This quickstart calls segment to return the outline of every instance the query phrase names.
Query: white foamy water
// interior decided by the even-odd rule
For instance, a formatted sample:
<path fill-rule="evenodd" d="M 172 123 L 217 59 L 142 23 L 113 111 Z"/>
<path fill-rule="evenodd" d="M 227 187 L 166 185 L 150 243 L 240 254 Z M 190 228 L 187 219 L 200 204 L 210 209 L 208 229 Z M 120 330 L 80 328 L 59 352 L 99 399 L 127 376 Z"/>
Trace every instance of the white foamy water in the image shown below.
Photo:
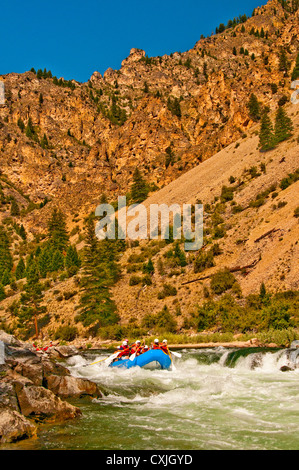
<path fill-rule="evenodd" d="M 34 444 L 36 448 L 81 449 L 166 450 L 271 449 L 299 449 L 299 402 L 298 398 L 299 368 L 295 369 L 299 351 L 278 350 L 274 351 L 220 349 L 182 350 L 182 359 L 175 358 L 176 369 L 172 371 L 140 368 L 123 369 L 109 368 L 102 362 L 89 366 L 91 362 L 103 359 L 106 355 L 102 352 L 75 356 L 69 359 L 66 365 L 74 376 L 87 378 L 98 383 L 104 393 L 104 398 L 78 403 L 83 412 L 83 419 L 49 430 Z M 281 372 L 281 366 L 294 366 L 294 370 Z"/>

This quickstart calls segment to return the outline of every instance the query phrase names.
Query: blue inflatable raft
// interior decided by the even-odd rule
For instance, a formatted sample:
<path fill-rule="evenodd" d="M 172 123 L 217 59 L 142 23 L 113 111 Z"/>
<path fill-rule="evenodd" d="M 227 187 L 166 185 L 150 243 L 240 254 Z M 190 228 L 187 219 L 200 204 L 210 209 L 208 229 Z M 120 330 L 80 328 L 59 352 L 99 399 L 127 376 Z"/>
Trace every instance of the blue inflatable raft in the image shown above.
<path fill-rule="evenodd" d="M 111 363 L 108 367 L 112 367 L 129 368 L 138 366 L 143 367 L 149 364 L 155 365 L 162 369 L 171 369 L 171 358 L 165 353 L 161 350 L 150 350 L 136 357 L 132 360 L 128 359 L 121 359 Z"/>

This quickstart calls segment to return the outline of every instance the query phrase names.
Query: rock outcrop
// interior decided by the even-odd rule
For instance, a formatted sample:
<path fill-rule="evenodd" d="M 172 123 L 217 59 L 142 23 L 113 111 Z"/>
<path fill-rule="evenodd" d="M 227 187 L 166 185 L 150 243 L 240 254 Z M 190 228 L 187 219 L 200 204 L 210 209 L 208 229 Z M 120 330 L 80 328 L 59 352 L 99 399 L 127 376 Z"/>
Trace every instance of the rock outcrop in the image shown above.
<path fill-rule="evenodd" d="M 0 442 L 13 442 L 17 440 L 32 437 L 37 433 L 37 424 L 43 422 L 59 422 L 80 417 L 82 413 L 79 408 L 69 403 L 64 399 L 73 398 L 79 398 L 83 396 L 96 397 L 102 397 L 101 392 L 97 385 L 89 380 L 72 377 L 68 369 L 55 362 L 49 357 L 39 355 L 10 336 L 9 338 L 14 345 L 5 344 L 5 363 L 0 366 Z M 7 336 L 0 331 L 0 335 L 3 339 Z"/>

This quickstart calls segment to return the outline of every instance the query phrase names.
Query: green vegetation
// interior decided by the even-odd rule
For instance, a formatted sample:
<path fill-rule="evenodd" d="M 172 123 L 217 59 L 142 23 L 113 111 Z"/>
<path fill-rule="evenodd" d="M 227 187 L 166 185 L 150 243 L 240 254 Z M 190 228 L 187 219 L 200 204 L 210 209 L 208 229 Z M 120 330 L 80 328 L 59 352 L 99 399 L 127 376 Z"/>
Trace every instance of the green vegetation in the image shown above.
<path fill-rule="evenodd" d="M 140 171 L 137 166 L 136 168 L 133 177 L 133 181 L 131 189 L 131 199 L 132 203 L 138 203 L 136 204 L 143 202 L 147 197 L 149 192 L 149 188 Z"/>
<path fill-rule="evenodd" d="M 279 143 L 290 138 L 293 132 L 293 126 L 292 121 L 287 115 L 285 110 L 281 107 L 279 107 L 276 114 L 275 121 L 275 139 L 276 143 Z"/>
<path fill-rule="evenodd" d="M 203 272 L 204 270 L 212 267 L 215 266 L 213 249 L 211 249 L 206 252 L 201 251 L 196 258 L 194 262 L 194 272 L 196 273 Z"/>
<path fill-rule="evenodd" d="M 39 280 L 39 272 L 37 264 L 33 259 L 27 269 L 26 275 L 27 279 L 25 286 L 25 290 L 22 294 L 21 299 L 21 309 L 20 320 L 22 323 L 21 328 L 24 328 L 25 324 L 34 320 L 36 337 L 38 337 L 39 332 L 38 330 L 37 317 L 47 309 L 40 305 L 43 298 L 42 286 Z"/>
<path fill-rule="evenodd" d="M 169 284 L 165 283 L 163 286 L 163 288 L 158 294 L 158 299 L 164 299 L 165 297 L 172 296 L 176 296 L 177 294 L 177 289 Z"/>
<path fill-rule="evenodd" d="M 275 145 L 275 141 L 273 129 L 273 126 L 270 118 L 268 112 L 264 111 L 262 116 L 261 121 L 259 136 L 259 143 L 260 149 L 261 151 L 265 151 L 273 149 Z"/>
<path fill-rule="evenodd" d="M 285 111 L 282 106 L 279 106 L 276 112 L 275 119 L 275 125 L 274 129 L 267 110 L 264 110 L 261 121 L 259 136 L 259 145 L 261 151 L 265 151 L 273 149 L 276 145 L 288 139 L 292 136 L 293 130 L 293 126 L 291 118 L 288 117 Z"/>
<path fill-rule="evenodd" d="M 183 267 L 187 265 L 187 261 L 185 251 L 182 250 L 178 242 L 176 242 L 174 248 L 171 249 L 166 252 L 164 256 L 171 262 L 169 264 L 172 268 L 177 267 Z"/>
<path fill-rule="evenodd" d="M 299 180 L 299 167 L 294 173 L 290 173 L 288 176 L 288 177 L 283 178 L 280 183 L 280 187 L 283 191 L 284 190 L 292 184 Z"/>
<path fill-rule="evenodd" d="M 247 106 L 249 111 L 249 114 L 252 120 L 257 122 L 261 117 L 261 113 L 260 104 L 255 94 L 253 92 L 251 95 Z"/>
<path fill-rule="evenodd" d="M 75 247 L 70 245 L 64 214 L 54 207 L 48 222 L 48 231 L 41 237 L 45 240 L 41 243 L 39 234 L 34 241 L 28 242 L 24 226 L 14 222 L 12 217 L 5 219 L 5 225 L 0 226 L 0 274 L 1 298 L 5 296 L 4 286 L 9 286 L 7 294 L 12 296 L 12 292 L 21 292 L 20 300 L 15 303 L 14 313 L 15 319 L 15 326 L 24 340 L 33 335 L 37 335 L 40 327 L 46 324 L 49 320 L 47 315 L 43 316 L 47 309 L 41 305 L 44 291 L 51 285 L 50 279 L 46 279 L 43 284 L 40 279 L 51 277 L 55 280 L 59 274 L 60 279 L 73 276 L 78 270 L 80 266 L 80 258 Z M 14 266 L 11 250 L 11 242 L 13 229 L 19 237 L 18 249 L 13 251 L 19 255 Z M 11 197 L 11 213 L 13 217 L 24 214 L 14 203 L 15 199 Z M 27 282 L 17 283 L 15 282 L 23 279 Z"/>
<path fill-rule="evenodd" d="M 180 102 L 178 98 L 173 98 L 169 97 L 167 101 L 167 107 L 171 113 L 179 118 L 182 116 L 181 111 Z"/>
<path fill-rule="evenodd" d="M 233 274 L 227 269 L 223 269 L 215 273 L 211 278 L 210 287 L 214 294 L 219 295 L 225 292 L 233 287 L 237 282 Z"/>
<path fill-rule="evenodd" d="M 126 111 L 118 105 L 118 97 L 114 94 L 112 94 L 111 101 L 111 105 L 109 111 L 105 114 L 106 116 L 113 124 L 121 126 L 124 124 L 127 119 Z"/>
<path fill-rule="evenodd" d="M 299 326 L 299 317 L 298 313 L 299 301 L 299 292 L 289 291 L 283 293 L 273 294 L 268 293 L 261 289 L 261 293 L 247 296 L 244 306 L 240 305 L 231 294 L 224 294 L 218 301 L 210 300 L 199 307 L 197 313 L 198 330 L 201 331 L 217 327 L 222 332 L 230 332 L 239 333 L 251 332 L 255 333 L 260 332 L 265 332 L 271 330 L 285 330 Z"/>
<path fill-rule="evenodd" d="M 123 250 L 123 244 L 117 240 L 109 240 L 107 239 L 99 241 L 96 236 L 94 219 L 88 218 L 86 225 L 86 246 L 84 250 L 83 269 L 83 276 L 81 282 L 82 292 L 80 300 L 80 313 L 76 316 L 76 321 L 80 321 L 85 327 L 96 323 L 98 328 L 117 323 L 120 320 L 116 310 L 116 306 L 110 295 L 110 287 L 116 282 L 119 277 L 119 268 L 117 264 L 118 255 Z"/>
<path fill-rule="evenodd" d="M 13 264 L 13 260 L 10 248 L 10 241 L 4 226 L 0 226 L 0 283 L 3 283 L 3 278 L 7 276 L 7 273 L 10 273 L 12 269 Z"/>
<path fill-rule="evenodd" d="M 68 325 L 64 325 L 66 326 L 61 326 L 58 328 L 57 329 L 54 334 L 54 340 L 60 340 L 69 342 L 74 340 L 77 336 L 78 335 L 78 331 L 76 327 Z"/>
<path fill-rule="evenodd" d="M 158 333 L 171 332 L 169 333 L 176 332 L 177 324 L 173 316 L 169 311 L 168 307 L 165 304 L 162 310 L 156 314 L 149 314 L 144 317 L 142 321 L 142 326 L 148 330 L 154 329 Z"/>
<path fill-rule="evenodd" d="M 234 28 L 239 24 L 245 23 L 246 22 L 248 18 L 246 14 L 242 14 L 244 15 L 239 15 L 239 17 L 235 17 L 232 21 L 231 18 L 226 25 L 222 23 L 217 27 L 216 26 L 215 32 L 216 34 L 221 33 L 222 33 L 227 29 Z M 242 29 L 242 32 L 245 32 L 245 29 Z"/>
<path fill-rule="evenodd" d="M 288 72 L 289 68 L 289 63 L 287 57 L 286 52 L 284 48 L 281 48 L 281 50 L 279 56 L 279 71 L 281 71 L 285 73 L 285 74 Z"/>

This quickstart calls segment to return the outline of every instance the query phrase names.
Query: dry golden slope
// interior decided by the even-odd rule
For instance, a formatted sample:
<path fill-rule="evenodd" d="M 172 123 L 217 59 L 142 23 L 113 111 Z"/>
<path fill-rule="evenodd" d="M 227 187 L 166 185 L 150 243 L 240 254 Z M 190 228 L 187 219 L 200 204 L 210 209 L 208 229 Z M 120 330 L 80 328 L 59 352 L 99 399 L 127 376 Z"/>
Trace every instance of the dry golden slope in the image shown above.
<path fill-rule="evenodd" d="M 280 180 L 299 168 L 299 147 L 298 134 L 299 118 L 298 105 L 289 105 L 288 111 L 294 123 L 294 138 L 282 143 L 274 150 L 262 153 L 258 149 L 258 126 L 254 127 L 246 138 L 232 144 L 151 196 L 144 202 L 147 208 L 152 204 L 194 203 L 200 200 L 205 204 L 213 202 L 215 197 L 220 196 L 222 185 L 230 186 L 229 180 L 230 176 L 245 183 L 234 194 L 234 201 L 246 209 L 237 214 L 233 214 L 230 206 L 223 215 L 227 231 L 225 237 L 219 240 L 223 253 L 215 259 L 217 265 L 199 274 L 194 273 L 193 265 L 189 264 L 181 274 L 169 277 L 169 272 L 162 276 L 157 273 L 157 261 L 163 251 L 152 257 L 155 267 L 152 286 L 129 286 L 130 274 L 126 273 L 127 259 L 131 253 L 140 253 L 140 247 L 132 248 L 124 255 L 122 262 L 124 275 L 113 291 L 114 298 L 124 321 L 134 318 L 140 318 L 149 313 L 158 312 L 166 303 L 172 312 L 179 303 L 183 316 L 193 312 L 197 304 L 203 301 L 203 285 L 209 286 L 209 279 L 182 286 L 182 283 L 206 276 L 224 267 L 246 266 L 257 260 L 257 264 L 245 274 L 234 273 L 241 286 L 243 296 L 258 290 L 263 281 L 270 290 L 299 289 L 299 228 L 298 219 L 294 217 L 294 210 L 299 204 L 299 180 L 284 190 L 279 189 Z M 277 183 L 277 198 L 268 197 L 265 204 L 258 208 L 248 207 L 249 203 L 256 198 L 257 194 L 270 187 L 273 183 Z M 156 296 L 166 281 L 178 289 L 177 296 L 159 300 Z M 267 171 L 252 179 L 248 174 L 249 168 L 256 166 L 259 170 L 261 162 L 265 164 Z M 255 240 L 273 229 L 274 231 L 260 240 Z M 190 258 L 194 257 L 194 253 L 189 253 Z M 284 206 L 279 202 L 286 202 Z M 210 245 L 203 249 L 209 249 Z"/>

